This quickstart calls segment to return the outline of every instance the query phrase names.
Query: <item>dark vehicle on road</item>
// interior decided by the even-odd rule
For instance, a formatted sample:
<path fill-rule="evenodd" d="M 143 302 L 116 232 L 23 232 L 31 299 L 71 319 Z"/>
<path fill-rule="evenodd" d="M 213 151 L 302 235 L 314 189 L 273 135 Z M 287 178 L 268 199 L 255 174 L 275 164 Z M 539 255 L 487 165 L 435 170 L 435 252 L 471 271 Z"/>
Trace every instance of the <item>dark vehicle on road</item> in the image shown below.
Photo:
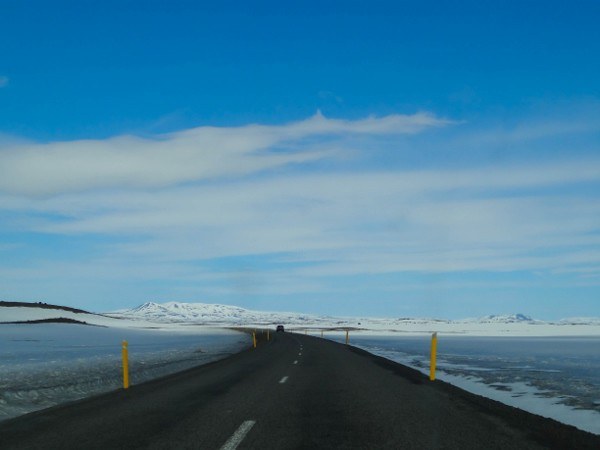
<path fill-rule="evenodd" d="M 283 325 L 279 325 L 276 327 L 276 331 L 279 332 L 284 332 L 284 327 Z"/>

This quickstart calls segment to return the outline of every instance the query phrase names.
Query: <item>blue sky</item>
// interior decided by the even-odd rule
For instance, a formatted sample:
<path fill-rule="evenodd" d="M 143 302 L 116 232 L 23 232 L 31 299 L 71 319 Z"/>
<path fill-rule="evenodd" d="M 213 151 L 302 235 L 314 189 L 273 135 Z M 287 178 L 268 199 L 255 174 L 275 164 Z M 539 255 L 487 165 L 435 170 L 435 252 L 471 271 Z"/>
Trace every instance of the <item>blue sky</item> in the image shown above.
<path fill-rule="evenodd" d="M 2 1 L 0 10 L 0 299 L 42 301 L 105 311 L 152 301 L 193 301 L 234 304 L 249 308 L 345 315 L 466 317 L 520 311 L 546 320 L 572 316 L 600 316 L 600 55 L 599 2 L 257 2 L 90 2 Z"/>

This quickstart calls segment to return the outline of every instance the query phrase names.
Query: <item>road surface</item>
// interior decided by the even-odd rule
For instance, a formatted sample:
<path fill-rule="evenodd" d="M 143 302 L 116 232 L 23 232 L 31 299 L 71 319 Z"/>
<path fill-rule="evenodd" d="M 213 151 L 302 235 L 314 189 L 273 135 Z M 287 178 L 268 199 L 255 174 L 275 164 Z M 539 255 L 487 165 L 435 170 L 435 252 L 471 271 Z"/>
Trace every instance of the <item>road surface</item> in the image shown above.
<path fill-rule="evenodd" d="M 600 448 L 600 437 L 470 394 L 439 381 L 432 382 L 416 371 L 352 347 L 310 336 L 286 333 L 271 333 L 271 341 L 261 340 L 257 349 L 249 349 L 226 359 L 147 383 L 27 415 L 0 423 L 0 449 L 7 449 L 281 449 L 475 449 Z"/>

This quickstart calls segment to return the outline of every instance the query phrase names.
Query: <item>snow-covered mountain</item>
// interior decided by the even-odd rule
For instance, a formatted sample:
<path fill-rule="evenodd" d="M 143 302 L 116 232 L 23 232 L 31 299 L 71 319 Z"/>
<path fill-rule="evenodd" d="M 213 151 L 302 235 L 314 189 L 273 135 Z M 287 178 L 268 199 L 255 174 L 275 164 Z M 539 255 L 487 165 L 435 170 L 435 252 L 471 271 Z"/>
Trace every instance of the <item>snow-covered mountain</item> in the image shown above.
<path fill-rule="evenodd" d="M 419 326 L 428 327 L 460 325 L 480 326 L 523 325 L 538 326 L 547 325 L 600 325 L 600 319 L 594 318 L 581 318 L 565 319 L 556 323 L 545 322 L 520 313 L 507 315 L 490 315 L 478 318 L 455 320 L 428 318 L 412 318 L 408 317 L 392 318 L 346 317 L 319 316 L 290 312 L 267 312 L 250 310 L 234 306 L 214 304 L 170 302 L 161 304 L 152 302 L 148 302 L 129 310 L 123 310 L 108 314 L 114 317 L 119 317 L 165 323 L 188 323 L 212 325 L 272 325 L 281 323 L 289 325 L 312 327 L 345 327 L 377 329 L 390 328 L 402 328 Z"/>
<path fill-rule="evenodd" d="M 248 324 L 257 325 L 273 325 L 281 323 L 300 325 L 318 326 L 320 324 L 330 324 L 337 321 L 334 318 L 296 313 L 270 312 L 254 311 L 234 306 L 214 304 L 169 302 L 161 304 L 152 302 L 147 302 L 135 308 L 108 313 L 109 316 L 166 323 L 189 323 L 211 325 L 243 326 Z M 349 319 L 339 319 L 339 326 L 349 325 Z"/>
<path fill-rule="evenodd" d="M 470 323 L 468 322 L 483 324 L 489 323 L 490 324 L 501 324 L 524 323 L 531 324 L 533 325 L 538 324 L 542 325 L 548 323 L 540 320 L 534 319 L 531 317 L 523 314 L 517 313 L 518 314 L 504 315 L 489 315 L 478 318 L 466 319 L 461 320 L 460 322 L 465 323 Z"/>
<path fill-rule="evenodd" d="M 596 326 L 600 326 L 600 317 L 574 317 L 572 318 L 568 318 L 562 319 L 556 323 L 559 325 L 583 325 Z"/>

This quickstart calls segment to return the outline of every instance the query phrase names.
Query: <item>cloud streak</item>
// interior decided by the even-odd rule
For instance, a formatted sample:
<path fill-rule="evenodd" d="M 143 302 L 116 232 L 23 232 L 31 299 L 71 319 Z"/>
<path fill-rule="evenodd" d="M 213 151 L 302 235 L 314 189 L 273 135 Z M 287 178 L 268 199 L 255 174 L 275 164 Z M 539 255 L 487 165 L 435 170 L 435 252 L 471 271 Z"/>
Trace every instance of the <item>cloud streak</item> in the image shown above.
<path fill-rule="evenodd" d="M 316 276 L 419 271 L 559 269 L 597 262 L 589 252 L 576 261 L 571 257 L 580 248 L 598 247 L 597 231 L 600 208 L 597 204 L 573 196 L 544 193 L 523 194 L 524 188 L 535 189 L 600 181 L 599 161 L 549 165 L 516 169 L 510 167 L 467 170 L 397 171 L 357 173 L 303 174 L 213 185 L 174 187 L 147 192 L 133 191 L 70 194 L 50 199 L 28 200 L 23 209 L 63 219 L 35 223 L 33 231 L 71 235 L 107 235 L 143 238 L 141 242 L 122 244 L 116 247 L 122 255 L 168 261 L 205 260 L 243 255 L 295 254 L 300 259 L 316 262 L 315 267 L 297 272 Z M 541 250 L 552 250 L 547 254 L 537 254 Z"/>
<path fill-rule="evenodd" d="M 308 163 L 333 156 L 335 152 L 311 149 L 301 144 L 303 139 L 317 136 L 401 134 L 414 134 L 428 128 L 444 126 L 452 122 L 424 113 L 409 115 L 392 115 L 379 118 L 373 117 L 352 121 L 325 118 L 320 112 L 308 119 L 280 126 L 251 125 L 233 128 L 200 127 L 160 136 L 151 139 L 132 136 L 120 136 L 104 140 L 88 140 L 39 144 L 23 144 L 0 149 L 0 192 L 29 196 L 47 196 L 93 189 L 118 188 L 157 188 L 184 183 L 239 177 L 296 164 Z"/>

